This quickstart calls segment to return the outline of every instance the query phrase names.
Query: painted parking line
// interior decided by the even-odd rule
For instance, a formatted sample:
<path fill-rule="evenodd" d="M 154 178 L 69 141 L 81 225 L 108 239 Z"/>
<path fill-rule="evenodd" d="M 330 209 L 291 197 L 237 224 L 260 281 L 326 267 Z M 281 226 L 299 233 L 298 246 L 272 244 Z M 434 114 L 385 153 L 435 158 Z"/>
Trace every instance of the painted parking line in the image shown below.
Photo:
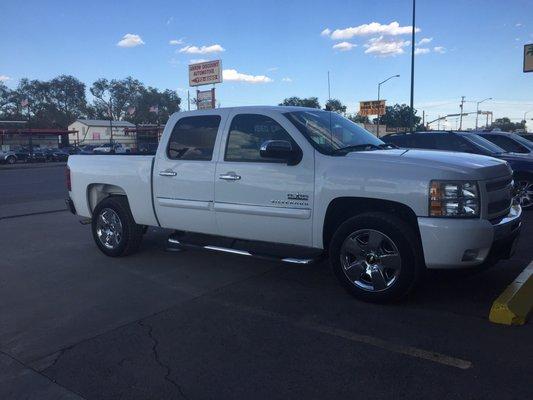
<path fill-rule="evenodd" d="M 509 325 L 522 325 L 526 322 L 528 315 L 533 308 L 533 260 L 504 291 L 493 303 L 489 315 L 489 320 L 495 323 Z"/>
<path fill-rule="evenodd" d="M 331 327 L 307 320 L 295 320 L 286 316 L 274 312 L 226 301 L 220 302 L 216 301 L 217 304 L 236 309 L 242 312 L 264 317 L 275 319 L 297 327 L 329 335 L 359 343 L 375 347 L 392 352 L 460 369 L 465 370 L 469 369 L 473 366 L 472 362 L 443 354 L 414 347 L 401 345 L 379 338 L 367 335 L 364 335 L 341 329 Z"/>

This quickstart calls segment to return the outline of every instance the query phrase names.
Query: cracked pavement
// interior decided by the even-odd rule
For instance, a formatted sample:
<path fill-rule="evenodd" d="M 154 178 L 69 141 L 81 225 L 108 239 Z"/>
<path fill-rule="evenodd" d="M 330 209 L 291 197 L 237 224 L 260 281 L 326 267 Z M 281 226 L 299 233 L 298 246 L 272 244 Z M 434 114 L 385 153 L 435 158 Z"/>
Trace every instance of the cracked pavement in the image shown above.
<path fill-rule="evenodd" d="M 150 229 L 138 254 L 122 259 L 107 258 L 98 252 L 92 241 L 89 229 L 66 211 L 0 220 L 0 399 L 237 399 L 416 398 L 520 399 L 533 397 L 530 381 L 533 324 L 513 329 L 490 324 L 486 318 L 492 301 L 533 257 L 530 241 L 522 240 L 515 258 L 481 273 L 430 273 L 423 286 L 404 303 L 386 306 L 357 303 L 340 288 L 326 263 L 308 266 L 288 265 L 230 255 L 189 251 L 174 253 L 164 251 L 166 232 Z M 41 211 L 25 190 L 20 202 L 10 200 L 27 214 Z M 64 194 L 55 177 L 48 182 L 50 201 L 57 201 Z M 533 234 L 533 216 L 527 216 L 523 239 Z M 49 168 L 54 173 L 63 173 L 61 168 Z M 450 358 L 448 365 L 441 358 Z"/>

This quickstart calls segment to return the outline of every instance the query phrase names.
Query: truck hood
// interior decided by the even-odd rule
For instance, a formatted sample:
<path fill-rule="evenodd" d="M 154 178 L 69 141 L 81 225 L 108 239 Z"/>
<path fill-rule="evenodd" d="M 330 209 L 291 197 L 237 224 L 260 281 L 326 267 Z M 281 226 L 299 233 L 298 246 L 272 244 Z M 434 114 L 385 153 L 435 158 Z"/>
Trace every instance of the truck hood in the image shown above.
<path fill-rule="evenodd" d="M 347 157 L 352 158 L 364 158 L 368 160 L 372 159 L 377 162 L 390 163 L 394 163 L 399 166 L 411 167 L 416 168 L 417 175 L 421 173 L 425 170 L 432 179 L 467 179 L 484 180 L 511 175 L 511 170 L 507 162 L 496 158 L 468 153 L 412 149 L 393 149 L 391 150 L 380 150 L 348 153 Z"/>

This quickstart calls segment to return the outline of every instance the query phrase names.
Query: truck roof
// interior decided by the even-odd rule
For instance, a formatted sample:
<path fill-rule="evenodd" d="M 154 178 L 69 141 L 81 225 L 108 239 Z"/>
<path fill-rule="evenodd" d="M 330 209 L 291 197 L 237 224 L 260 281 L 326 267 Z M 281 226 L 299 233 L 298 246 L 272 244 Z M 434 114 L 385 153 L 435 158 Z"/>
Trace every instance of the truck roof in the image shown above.
<path fill-rule="evenodd" d="M 255 106 L 246 106 L 226 107 L 222 107 L 214 109 L 216 110 L 241 110 L 245 112 L 256 111 L 276 111 L 281 112 L 304 111 L 323 111 L 323 110 L 316 108 L 303 107 L 295 106 L 276 106 L 259 105 Z M 199 110 L 183 111 L 179 111 L 179 113 L 184 112 L 191 113 L 207 113 L 212 112 L 212 109 L 205 110 Z"/>

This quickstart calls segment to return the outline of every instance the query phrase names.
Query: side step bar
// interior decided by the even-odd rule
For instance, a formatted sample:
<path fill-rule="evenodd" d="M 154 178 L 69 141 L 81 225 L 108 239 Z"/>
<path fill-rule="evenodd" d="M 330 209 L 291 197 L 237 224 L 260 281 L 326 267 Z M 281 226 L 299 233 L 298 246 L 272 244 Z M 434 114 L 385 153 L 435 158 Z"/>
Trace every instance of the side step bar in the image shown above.
<path fill-rule="evenodd" d="M 278 261 L 295 264 L 310 264 L 316 261 L 316 259 L 310 258 L 302 258 L 304 259 L 290 257 L 284 258 L 279 258 L 257 254 L 253 254 L 245 250 L 242 250 L 224 247 L 209 245 L 198 245 L 181 242 L 177 239 L 171 236 L 168 239 L 169 250 L 176 250 L 189 248 L 194 249 L 199 249 L 204 250 L 221 252 L 246 256 L 268 260 L 274 261 Z"/>

